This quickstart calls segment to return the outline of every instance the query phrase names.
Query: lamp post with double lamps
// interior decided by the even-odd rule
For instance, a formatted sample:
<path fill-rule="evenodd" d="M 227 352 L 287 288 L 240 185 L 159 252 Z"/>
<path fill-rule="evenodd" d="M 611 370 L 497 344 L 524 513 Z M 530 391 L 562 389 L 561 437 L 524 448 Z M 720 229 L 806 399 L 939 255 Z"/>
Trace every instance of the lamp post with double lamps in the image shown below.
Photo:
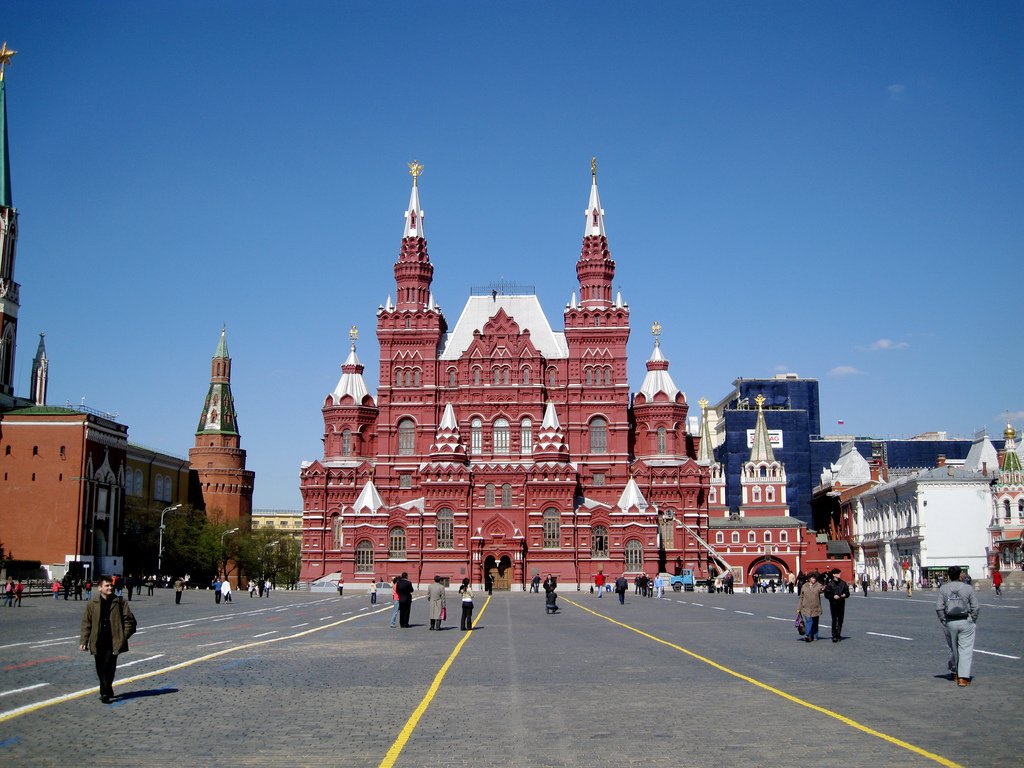
<path fill-rule="evenodd" d="M 164 520 L 165 516 L 168 512 L 175 511 L 181 508 L 182 504 L 179 503 L 163 509 L 160 520 L 158 546 L 158 560 L 157 571 L 158 575 L 162 576 L 162 562 L 163 540 L 163 536 L 165 528 Z"/>

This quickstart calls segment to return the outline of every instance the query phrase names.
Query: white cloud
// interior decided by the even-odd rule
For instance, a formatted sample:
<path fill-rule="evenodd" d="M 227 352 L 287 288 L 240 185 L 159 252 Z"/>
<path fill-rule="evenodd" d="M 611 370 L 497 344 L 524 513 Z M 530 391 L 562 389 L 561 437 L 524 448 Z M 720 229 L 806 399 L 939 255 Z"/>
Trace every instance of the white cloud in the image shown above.
<path fill-rule="evenodd" d="M 789 366 L 785 364 L 774 365 L 773 371 L 777 373 L 785 373 L 789 371 Z"/>
<path fill-rule="evenodd" d="M 909 348 L 909 343 L 902 341 L 897 342 L 886 338 L 882 338 L 873 342 L 865 348 L 870 351 L 877 351 L 900 350 Z"/>
<path fill-rule="evenodd" d="M 862 375 L 864 372 L 852 366 L 846 365 L 843 365 L 832 368 L 828 373 L 829 376 L 838 377 L 842 377 L 854 375 Z"/>
<path fill-rule="evenodd" d="M 886 89 L 890 101 L 902 101 L 905 97 L 907 88 L 904 84 L 890 84 Z"/>
<path fill-rule="evenodd" d="M 1024 410 L 1021 411 L 1001 413 L 995 421 L 997 423 L 1005 421 L 1010 422 L 1017 422 L 1024 421 Z"/>

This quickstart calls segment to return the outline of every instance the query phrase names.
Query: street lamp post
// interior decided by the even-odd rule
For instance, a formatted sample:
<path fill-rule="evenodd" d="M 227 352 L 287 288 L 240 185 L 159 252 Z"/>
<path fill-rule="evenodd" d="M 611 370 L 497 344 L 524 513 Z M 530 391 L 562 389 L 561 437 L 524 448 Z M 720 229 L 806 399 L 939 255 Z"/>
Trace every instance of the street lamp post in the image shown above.
<path fill-rule="evenodd" d="M 266 571 L 265 560 L 269 552 L 273 547 L 278 545 L 280 542 L 279 540 L 268 543 L 265 549 L 261 564 L 261 577 L 265 584 L 266 581 Z"/>
<path fill-rule="evenodd" d="M 175 511 L 181 508 L 182 504 L 179 503 L 164 509 L 161 514 L 159 530 L 158 553 L 158 562 L 157 573 L 162 576 L 162 561 L 163 539 L 163 534 L 165 529 L 164 518 L 168 512 Z"/>
<path fill-rule="evenodd" d="M 227 536 L 238 532 L 241 529 L 237 527 L 223 532 L 220 541 L 220 550 L 222 555 L 222 559 L 225 579 L 227 577 L 227 559 L 225 554 L 224 543 L 225 539 Z"/>

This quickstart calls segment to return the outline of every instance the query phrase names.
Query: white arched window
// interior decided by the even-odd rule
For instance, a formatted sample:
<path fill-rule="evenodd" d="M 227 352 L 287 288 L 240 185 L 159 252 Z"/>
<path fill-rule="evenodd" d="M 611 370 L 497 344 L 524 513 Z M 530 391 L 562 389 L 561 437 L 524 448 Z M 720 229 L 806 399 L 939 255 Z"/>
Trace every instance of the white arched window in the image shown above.
<path fill-rule="evenodd" d="M 144 492 L 143 474 L 141 470 L 137 469 L 134 472 L 134 495 L 138 496 L 142 496 Z"/>
<path fill-rule="evenodd" d="M 590 453 L 607 453 L 607 421 L 601 417 L 595 417 L 590 423 Z"/>
<path fill-rule="evenodd" d="M 398 425 L 398 451 L 399 455 L 413 455 L 415 450 L 415 425 L 412 419 L 407 418 L 401 420 Z"/>
<path fill-rule="evenodd" d="M 157 472 L 154 476 L 154 481 L 153 485 L 154 489 L 153 493 L 155 500 L 162 501 L 163 499 L 163 476 Z M 1007 508 L 1007 517 L 1009 517 L 1009 502 L 1006 502 Z"/>
<path fill-rule="evenodd" d="M 748 531 L 748 543 L 756 543 L 756 533 L 753 531 Z"/>
<path fill-rule="evenodd" d="M 394 559 L 405 559 L 406 555 L 406 533 L 404 529 L 400 527 L 396 527 L 390 530 L 390 557 Z"/>
<path fill-rule="evenodd" d="M 752 501 L 757 502 L 761 502 L 761 488 L 758 486 L 754 486 L 752 489 Z"/>
<path fill-rule="evenodd" d="M 473 367 L 473 385 L 481 385 L 481 369 L 478 367 Z"/>
<path fill-rule="evenodd" d="M 342 528 L 341 523 L 342 517 L 336 513 L 332 515 L 331 522 L 331 550 L 340 550 L 342 546 Z"/>
<path fill-rule="evenodd" d="M 555 368 L 548 368 L 548 386 L 555 386 L 557 382 L 557 373 Z"/>
<path fill-rule="evenodd" d="M 482 420 L 479 418 L 474 418 L 471 422 L 471 433 L 470 452 L 474 454 L 479 454 L 482 450 Z"/>
<path fill-rule="evenodd" d="M 437 547 L 440 549 L 450 549 L 454 548 L 454 515 L 452 509 L 440 509 L 437 514 Z"/>
<path fill-rule="evenodd" d="M 530 367 L 524 367 L 521 371 L 521 380 L 523 385 L 530 385 Z"/>
<path fill-rule="evenodd" d="M 356 573 L 373 573 L 374 567 L 374 553 L 372 543 L 368 540 L 363 540 L 356 546 Z"/>
<path fill-rule="evenodd" d="M 772 539 L 772 535 L 770 531 L 765 531 L 763 537 L 763 541 L 766 543 L 771 543 Z"/>
<path fill-rule="evenodd" d="M 608 558 L 608 529 L 604 526 L 595 526 L 592 530 L 592 557 Z"/>
<path fill-rule="evenodd" d="M 784 543 L 788 541 L 788 533 L 785 531 L 780 531 L 779 535 L 779 539 L 780 543 Z"/>
<path fill-rule="evenodd" d="M 510 426 L 509 421 L 503 418 L 495 419 L 493 430 L 493 453 L 498 454 L 505 454 L 509 453 L 510 447 Z"/>
<path fill-rule="evenodd" d="M 449 386 L 453 387 L 457 386 L 457 370 L 453 368 L 448 370 L 448 374 Z"/>
<path fill-rule="evenodd" d="M 643 549 L 640 541 L 633 539 L 626 543 L 625 548 L 625 570 L 628 572 L 641 572 L 643 569 Z"/>
<path fill-rule="evenodd" d="M 724 543 L 724 533 L 720 531 L 716 533 L 716 543 L 720 544 Z"/>
<path fill-rule="evenodd" d="M 560 541 L 560 514 L 557 509 L 549 508 L 544 513 L 543 517 L 544 533 L 543 546 L 546 548 L 558 548 Z"/>
<path fill-rule="evenodd" d="M 522 455 L 527 455 L 532 454 L 533 443 L 532 436 L 532 421 L 528 418 L 524 418 L 521 422 L 520 442 Z"/>
<path fill-rule="evenodd" d="M 768 486 L 765 491 L 765 495 L 766 501 L 771 502 L 775 502 L 775 491 L 774 486 Z"/>
<path fill-rule="evenodd" d="M 733 531 L 732 534 L 731 540 L 733 544 L 738 544 L 740 541 L 740 535 L 738 531 Z"/>

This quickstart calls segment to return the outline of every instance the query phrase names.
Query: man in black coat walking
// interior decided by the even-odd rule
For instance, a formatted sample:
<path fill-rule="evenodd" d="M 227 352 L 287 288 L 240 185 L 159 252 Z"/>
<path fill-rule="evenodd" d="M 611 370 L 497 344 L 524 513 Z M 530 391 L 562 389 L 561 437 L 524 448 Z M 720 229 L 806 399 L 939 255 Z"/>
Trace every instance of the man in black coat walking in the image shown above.
<path fill-rule="evenodd" d="M 408 579 L 408 574 L 403 572 L 397 582 L 395 588 L 398 595 L 399 611 L 399 626 L 406 629 L 410 626 L 409 621 L 411 605 L 413 597 L 414 589 L 413 585 Z"/>
<path fill-rule="evenodd" d="M 842 640 L 841 634 L 845 613 L 846 600 L 850 597 L 849 586 L 841 577 L 840 569 L 832 569 L 831 577 L 823 590 L 830 609 L 831 619 L 832 642 L 836 643 Z"/>

